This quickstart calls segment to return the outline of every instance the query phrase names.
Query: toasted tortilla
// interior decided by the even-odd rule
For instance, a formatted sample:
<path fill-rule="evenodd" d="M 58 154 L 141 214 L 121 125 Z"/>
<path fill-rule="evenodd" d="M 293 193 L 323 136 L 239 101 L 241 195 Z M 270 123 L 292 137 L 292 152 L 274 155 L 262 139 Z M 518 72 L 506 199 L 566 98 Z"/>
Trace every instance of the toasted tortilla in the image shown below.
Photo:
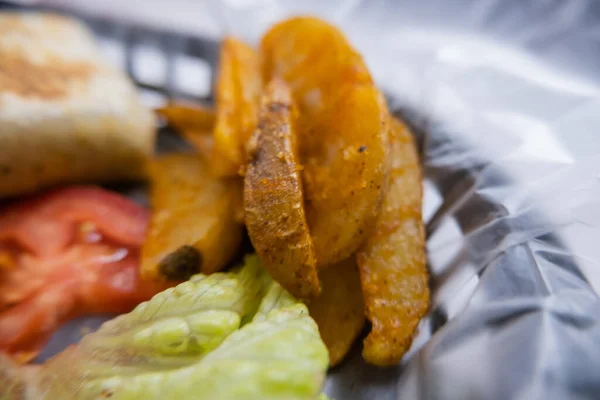
<path fill-rule="evenodd" d="M 122 72 L 110 65 L 101 57 L 100 52 L 91 35 L 79 22 L 65 17 L 49 14 L 34 14 L 0 13 L 0 122 L 0 196 L 12 196 L 34 191 L 40 188 L 61 183 L 88 182 L 102 182 L 138 179 L 145 175 L 145 160 L 154 151 L 155 121 L 152 112 L 142 105 L 135 87 Z"/>

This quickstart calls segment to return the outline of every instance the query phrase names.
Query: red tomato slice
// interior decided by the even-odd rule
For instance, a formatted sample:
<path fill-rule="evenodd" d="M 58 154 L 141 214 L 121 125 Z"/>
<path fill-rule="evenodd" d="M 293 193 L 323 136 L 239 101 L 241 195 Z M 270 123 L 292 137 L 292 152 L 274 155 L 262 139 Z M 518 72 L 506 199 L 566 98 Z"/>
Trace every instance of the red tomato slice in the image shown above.
<path fill-rule="evenodd" d="M 8 207 L 0 217 L 0 241 L 13 240 L 35 254 L 52 254 L 62 250 L 73 239 L 76 225 L 72 223 L 91 221 L 104 236 L 124 245 L 141 246 L 144 241 L 149 219 L 149 211 L 122 196 L 96 187 L 79 186 L 56 190 Z"/>
<path fill-rule="evenodd" d="M 115 313 L 126 312 L 165 288 L 166 284 L 142 281 L 139 275 L 139 248 L 144 240 L 149 215 L 145 209 L 121 196 L 95 187 L 74 187 L 54 191 L 0 210 L 0 352 L 7 352 L 18 361 L 28 361 L 38 353 L 55 330 L 68 319 L 90 313 Z"/>
<path fill-rule="evenodd" d="M 65 291 L 69 291 L 69 285 L 58 285 L 54 287 L 49 286 L 38 294 L 23 301 L 15 306 L 8 309 L 0 314 L 0 349 L 8 353 L 14 359 L 19 362 L 26 362 L 34 358 L 43 347 L 54 331 L 59 325 L 70 317 L 69 313 L 73 310 L 74 300 L 73 296 L 65 296 Z"/>

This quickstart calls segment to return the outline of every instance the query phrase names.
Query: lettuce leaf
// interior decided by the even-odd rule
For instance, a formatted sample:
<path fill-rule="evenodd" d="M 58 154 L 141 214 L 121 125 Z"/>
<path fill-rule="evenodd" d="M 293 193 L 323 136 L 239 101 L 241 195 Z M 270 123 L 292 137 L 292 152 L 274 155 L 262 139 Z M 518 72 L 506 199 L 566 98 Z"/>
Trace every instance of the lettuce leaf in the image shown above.
<path fill-rule="evenodd" d="M 70 348 L 45 364 L 37 376 L 36 386 L 44 399 L 68 398 L 77 399 L 200 399 L 315 399 L 319 395 L 328 365 L 327 349 L 321 340 L 316 323 L 310 318 L 307 308 L 269 278 L 255 255 L 246 258 L 244 267 L 234 272 L 195 276 L 189 281 L 159 294 L 130 313 L 119 317 L 103 325 L 97 332 L 87 335 L 79 345 Z"/>

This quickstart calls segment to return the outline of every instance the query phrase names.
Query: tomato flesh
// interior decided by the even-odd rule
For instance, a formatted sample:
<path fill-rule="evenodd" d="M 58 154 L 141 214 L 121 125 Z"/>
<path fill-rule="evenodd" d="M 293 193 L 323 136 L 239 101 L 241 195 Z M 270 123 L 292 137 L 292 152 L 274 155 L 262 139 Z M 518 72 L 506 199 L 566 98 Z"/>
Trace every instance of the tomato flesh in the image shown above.
<path fill-rule="evenodd" d="M 52 334 L 67 320 L 79 316 L 94 313 L 119 313 L 126 312 L 168 286 L 162 283 L 143 281 L 139 275 L 139 249 L 144 240 L 150 214 L 142 207 L 121 196 L 96 187 L 71 187 L 50 192 L 0 209 L 0 352 L 5 352 L 18 361 L 27 362 L 36 356 Z"/>

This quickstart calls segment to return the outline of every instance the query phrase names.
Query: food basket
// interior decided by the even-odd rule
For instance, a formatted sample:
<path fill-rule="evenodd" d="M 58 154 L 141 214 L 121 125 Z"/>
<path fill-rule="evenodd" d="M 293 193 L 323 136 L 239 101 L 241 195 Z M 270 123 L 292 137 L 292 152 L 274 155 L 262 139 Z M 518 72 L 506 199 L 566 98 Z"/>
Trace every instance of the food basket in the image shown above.
<path fill-rule="evenodd" d="M 381 88 L 387 95 L 391 110 L 409 122 L 418 138 L 425 174 L 425 217 L 427 224 L 429 266 L 433 293 L 430 313 L 420 324 L 419 334 L 399 367 L 382 369 L 363 363 L 358 342 L 347 361 L 330 371 L 324 392 L 336 399 L 575 399 L 600 398 L 600 300 L 595 292 L 600 286 L 599 260 L 600 214 L 600 37 L 597 22 L 600 18 L 600 4 L 590 1 L 412 1 L 396 2 L 341 2 L 335 5 L 310 1 L 300 6 L 287 1 L 225 2 L 223 6 L 205 5 L 221 29 L 210 34 L 178 31 L 174 25 L 144 23 L 132 13 L 115 16 L 107 1 L 104 7 L 89 5 L 67 10 L 84 20 L 96 34 L 103 48 L 127 71 L 151 106 L 174 98 L 210 103 L 213 74 L 217 62 L 218 36 L 229 31 L 253 40 L 270 23 L 286 15 L 309 12 L 326 17 L 341 26 L 363 53 Z M 45 359 L 103 321 L 101 317 L 72 321 L 54 337 L 39 359 Z M 159 151 L 182 150 L 181 143 L 164 128 L 159 134 Z M 122 187 L 124 192 L 144 201 L 144 187 Z"/>

